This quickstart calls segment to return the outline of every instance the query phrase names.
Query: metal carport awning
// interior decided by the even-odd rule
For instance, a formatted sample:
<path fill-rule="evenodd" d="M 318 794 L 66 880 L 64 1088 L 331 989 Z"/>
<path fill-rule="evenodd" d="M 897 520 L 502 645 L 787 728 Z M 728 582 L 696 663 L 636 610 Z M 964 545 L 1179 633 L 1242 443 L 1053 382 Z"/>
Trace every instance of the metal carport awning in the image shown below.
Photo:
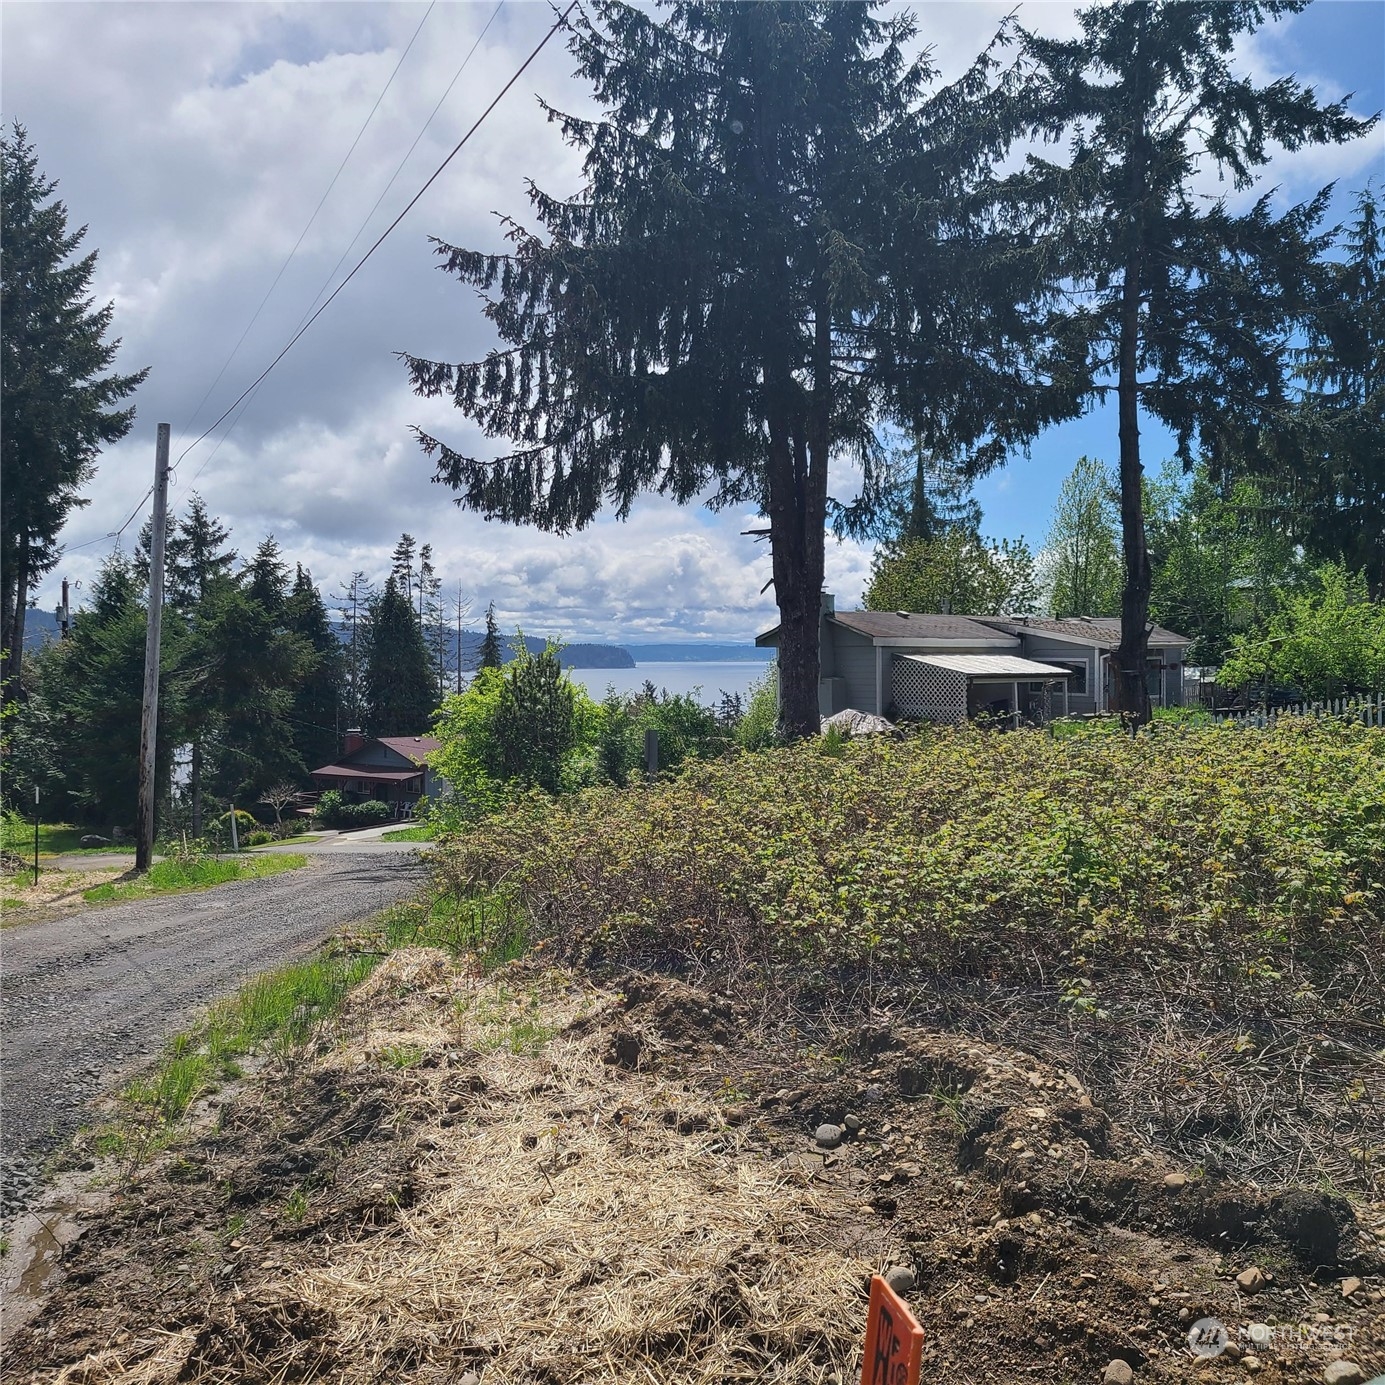
<path fill-rule="evenodd" d="M 1015 656 L 995 655 L 948 655 L 902 654 L 897 657 L 977 678 L 986 677 L 1011 680 L 1016 679 L 1033 680 L 1064 679 L 1072 676 L 1072 670 Z"/>

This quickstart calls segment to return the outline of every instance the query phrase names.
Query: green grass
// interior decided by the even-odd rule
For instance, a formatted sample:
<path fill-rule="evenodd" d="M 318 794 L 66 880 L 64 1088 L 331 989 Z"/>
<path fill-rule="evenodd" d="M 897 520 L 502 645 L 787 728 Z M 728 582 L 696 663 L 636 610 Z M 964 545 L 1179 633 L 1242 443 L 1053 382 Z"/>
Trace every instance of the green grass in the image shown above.
<path fill-rule="evenodd" d="M 420 824 L 406 828 L 399 829 L 383 834 L 382 840 L 391 841 L 422 842 L 434 840 L 434 831 L 430 826 Z"/>
<path fill-rule="evenodd" d="M 39 829 L 39 857 L 69 854 L 135 853 L 135 844 L 131 841 L 114 842 L 106 846 L 85 848 L 79 845 L 81 836 L 96 834 L 96 829 L 59 823 L 41 823 Z M 6 812 L 4 819 L 2 844 L 4 848 L 31 859 L 34 845 L 33 823 Z"/>
<path fill-rule="evenodd" d="M 199 1023 L 170 1040 L 154 1070 L 125 1087 L 119 1117 L 92 1133 L 94 1151 L 138 1165 L 174 1139 L 191 1106 L 222 1083 L 242 1075 L 241 1060 L 251 1053 L 269 1051 L 287 1057 L 320 1034 L 336 1014 L 346 994 L 368 976 L 384 954 L 403 946 L 434 946 L 479 954 L 485 966 L 499 966 L 523 950 L 523 934 L 506 908 L 472 900 L 460 907 L 450 900 L 414 900 L 383 911 L 350 946 L 338 946 L 316 956 L 254 977 L 233 995 L 212 1005 Z M 528 1051 L 548 1036 L 533 1015 L 520 1020 L 501 1042 L 517 1052 Z M 401 1045 L 384 1053 L 385 1061 L 400 1069 L 417 1064 L 423 1054 L 411 1045 Z M 262 862 L 293 860 L 282 856 Z"/>
<path fill-rule="evenodd" d="M 262 856 L 246 859 L 208 857 L 189 860 L 169 859 L 155 863 L 146 875 L 132 880 L 106 883 L 83 892 L 83 900 L 94 903 L 120 901 L 201 890 L 232 881 L 267 877 L 303 866 L 308 860 L 301 853 Z"/>

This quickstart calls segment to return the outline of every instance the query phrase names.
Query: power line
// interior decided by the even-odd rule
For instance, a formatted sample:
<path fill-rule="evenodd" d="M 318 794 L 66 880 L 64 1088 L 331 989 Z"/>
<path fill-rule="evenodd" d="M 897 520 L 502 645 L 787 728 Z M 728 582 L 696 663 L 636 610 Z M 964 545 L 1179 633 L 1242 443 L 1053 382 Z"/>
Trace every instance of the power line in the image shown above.
<path fill-rule="evenodd" d="M 140 513 L 144 505 L 153 494 L 154 489 L 151 485 L 124 523 L 117 530 L 109 532 L 95 539 L 63 549 L 65 555 L 103 542 L 109 539 L 118 539 Z"/>
<path fill-rule="evenodd" d="M 235 357 L 285 273 L 338 181 L 347 163 L 363 137 L 436 4 L 436 0 L 432 0 L 348 149 L 338 165 L 328 185 L 279 270 L 222 366 L 184 425 L 183 433 L 189 429 Z"/>
<path fill-rule="evenodd" d="M 438 100 L 384 188 L 339 257 L 297 324 L 302 327 L 354 247 L 397 179 L 415 149 L 468 64 L 506 0 L 500 0 L 492 14 L 458 67 L 447 87 Z M 238 413 L 232 418 L 211 452 L 200 466 L 193 480 L 200 476 L 233 432 L 240 419 L 253 402 L 258 387 L 254 387 Z"/>
<path fill-rule="evenodd" d="M 179 455 L 179 462 L 196 446 L 208 436 L 264 381 L 276 366 L 345 288 L 386 239 L 421 199 L 532 63 L 577 6 L 579 0 L 571 0 L 566 8 L 457 144 L 332 293 L 295 333 L 261 373 L 212 424 Z M 194 483 L 206 465 L 205 461 L 193 478 Z"/>
<path fill-rule="evenodd" d="M 505 0 L 499 0 L 486 23 L 459 65 L 448 85 L 434 106 L 389 180 L 324 281 L 305 313 L 304 318 L 313 309 L 358 241 L 376 212 L 394 185 L 409 159 L 453 89 L 504 5 Z"/>

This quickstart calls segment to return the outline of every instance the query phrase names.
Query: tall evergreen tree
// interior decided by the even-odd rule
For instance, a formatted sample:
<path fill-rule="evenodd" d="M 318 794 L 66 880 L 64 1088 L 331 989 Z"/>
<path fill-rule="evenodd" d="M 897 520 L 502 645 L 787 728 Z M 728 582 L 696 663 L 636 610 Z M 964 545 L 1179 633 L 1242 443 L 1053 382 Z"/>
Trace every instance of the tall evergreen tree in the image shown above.
<path fill-rule="evenodd" d="M 439 700 L 428 653 L 416 613 L 393 574 L 371 610 L 364 666 L 365 718 L 367 730 L 374 736 L 420 735 L 427 729 Z"/>
<path fill-rule="evenodd" d="M 348 727 L 361 728 L 365 719 L 364 662 L 369 624 L 369 614 L 376 598 L 373 584 L 363 571 L 355 571 L 334 598 L 346 629 L 343 676 L 343 716 Z"/>
<path fill-rule="evenodd" d="M 203 662 L 211 647 L 200 631 L 212 613 L 207 604 L 211 589 L 229 580 L 238 556 L 235 550 L 226 546 L 231 532 L 208 511 L 202 498 L 195 493 L 190 498 L 188 512 L 181 518 L 167 548 L 167 589 L 169 606 L 180 613 L 190 628 L 181 675 L 184 699 L 184 725 L 190 752 L 188 790 L 193 835 L 200 838 L 203 828 L 204 775 L 207 744 L 214 736 L 222 695 L 209 673 L 212 666 Z"/>
<path fill-rule="evenodd" d="M 1151 716 L 1146 670 L 1151 573 L 1145 532 L 1139 422 L 1143 409 L 1174 430 L 1180 459 L 1190 469 L 1195 438 L 1213 460 L 1237 450 L 1288 414 L 1284 340 L 1306 305 L 1325 195 L 1276 217 L 1268 193 L 1239 216 L 1222 199 L 1207 205 L 1193 185 L 1195 174 L 1214 168 L 1239 191 L 1251 189 L 1276 145 L 1289 149 L 1348 141 L 1369 129 L 1340 103 L 1325 105 L 1292 77 L 1261 85 L 1231 68 L 1234 45 L 1267 19 L 1303 10 L 1309 0 L 1109 0 L 1080 12 L 1081 36 L 1071 42 L 1025 37 L 1041 75 L 1033 124 L 1055 137 L 1070 135 L 1072 156 L 1064 166 L 1034 156 L 1012 185 L 1013 196 L 1045 227 L 1052 279 L 1070 292 L 1069 329 L 1088 351 L 1090 395 L 1117 397 L 1123 559 L 1122 640 L 1113 660 L 1116 705 L 1138 723 Z"/>
<path fill-rule="evenodd" d="M 512 224 L 513 254 L 487 255 L 439 244 L 445 268 L 482 292 L 503 345 L 484 360 L 457 365 L 405 357 L 417 393 L 451 398 L 488 436 L 513 442 L 500 460 L 462 454 L 420 431 L 422 446 L 463 505 L 499 519 L 561 531 L 586 525 L 605 502 L 623 519 L 642 491 L 720 506 L 754 504 L 768 517 L 779 633 L 780 715 L 793 736 L 818 730 L 819 619 L 831 459 L 849 453 L 870 469 L 878 462 L 877 421 L 892 413 L 937 455 L 970 454 L 973 468 L 994 462 L 1057 408 L 1031 391 L 1030 318 L 1022 307 L 1033 271 L 1017 241 L 984 236 L 968 200 L 973 180 L 1005 146 L 1010 132 L 989 56 L 951 87 L 923 99 L 932 74 L 927 58 L 912 59 L 914 21 L 855 3 L 699 3 L 671 5 L 662 21 L 616 0 L 599 0 L 578 23 L 572 49 L 603 113 L 595 119 L 552 113 L 565 137 L 584 154 L 585 189 L 567 201 L 530 189 L 540 234 Z"/>
<path fill-rule="evenodd" d="M 41 577 L 55 567 L 60 551 L 56 539 L 72 509 L 89 502 L 79 494 L 92 477 L 100 448 L 125 437 L 133 423 L 134 408 L 113 408 L 143 381 L 148 370 L 127 374 L 108 373 L 121 343 L 107 340 L 114 304 L 93 310 L 89 289 L 98 257 L 95 251 L 73 260 L 88 228 L 69 231 L 67 206 L 54 198 L 57 182 L 42 175 L 25 129 L 16 122 L 9 137 L 0 138 L 0 368 L 5 383 L 0 401 L 0 697 L 8 698 L 19 683 L 28 599 Z"/>
<path fill-rule="evenodd" d="M 215 734 L 208 747 L 210 785 L 217 793 L 243 803 L 254 802 L 266 788 L 281 781 L 301 779 L 307 770 L 295 743 L 291 720 L 296 690 L 312 665 L 312 655 L 303 640 L 293 633 L 252 594 L 254 566 L 241 576 L 244 580 L 217 578 L 210 586 L 194 632 L 195 651 L 191 659 L 215 707 Z"/>
<path fill-rule="evenodd" d="M 325 605 L 308 571 L 299 564 L 286 608 L 286 628 L 300 639 L 311 655 L 293 693 L 291 731 L 295 751 L 309 770 L 334 761 L 338 749 L 344 663 L 342 645 L 332 628 Z"/>
<path fill-rule="evenodd" d="M 495 614 L 494 601 L 487 605 L 485 621 L 485 632 L 480 649 L 479 668 L 500 668 L 503 662 L 503 649 Z"/>
<path fill-rule="evenodd" d="M 273 621 L 280 621 L 284 615 L 289 593 L 287 566 L 279 546 L 272 533 L 263 540 L 245 571 L 247 579 L 247 594 L 251 600 L 259 604 Z"/>
<path fill-rule="evenodd" d="M 391 573 L 406 601 L 412 602 L 415 583 L 415 557 L 418 541 L 408 532 L 402 534 L 391 556 Z"/>
<path fill-rule="evenodd" d="M 231 574 L 238 557 L 236 551 L 226 546 L 231 533 L 216 517 L 210 514 L 202 497 L 194 492 L 189 499 L 188 509 L 167 546 L 167 592 L 169 602 L 180 610 L 191 610 L 206 597 L 209 586 L 215 579 Z"/>
<path fill-rule="evenodd" d="M 1258 479 L 1265 498 L 1277 504 L 1283 526 L 1319 561 L 1338 561 L 1353 571 L 1363 571 L 1375 600 L 1385 600 L 1385 390 L 1385 243 L 1378 195 L 1369 188 L 1357 196 L 1354 216 L 1339 235 L 1338 254 L 1322 262 L 1312 310 L 1306 321 L 1306 345 L 1297 353 L 1296 373 L 1304 391 L 1291 426 L 1267 430 L 1242 454 L 1223 458 L 1223 470 L 1233 475 L 1248 471 Z"/>
<path fill-rule="evenodd" d="M 116 555 L 107 561 L 88 595 L 88 606 L 74 617 L 71 638 L 63 642 L 44 671 L 44 693 L 55 710 L 54 724 L 70 800 L 83 820 L 108 828 L 134 825 L 137 811 L 146 624 L 141 585 L 131 559 Z M 165 613 L 156 764 L 160 782 L 156 796 L 161 799 L 169 781 L 173 746 L 181 730 L 180 681 L 171 674 L 180 657 L 180 627 L 176 612 Z"/>

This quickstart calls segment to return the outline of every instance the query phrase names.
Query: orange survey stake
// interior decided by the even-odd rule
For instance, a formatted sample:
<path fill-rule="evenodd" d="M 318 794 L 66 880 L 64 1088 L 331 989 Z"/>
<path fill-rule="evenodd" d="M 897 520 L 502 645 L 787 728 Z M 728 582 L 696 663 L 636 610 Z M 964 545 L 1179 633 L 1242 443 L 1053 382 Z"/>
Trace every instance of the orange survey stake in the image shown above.
<path fill-rule="evenodd" d="M 873 1275 L 871 1281 L 861 1385 L 919 1385 L 924 1331 L 907 1306 L 879 1275 Z"/>

